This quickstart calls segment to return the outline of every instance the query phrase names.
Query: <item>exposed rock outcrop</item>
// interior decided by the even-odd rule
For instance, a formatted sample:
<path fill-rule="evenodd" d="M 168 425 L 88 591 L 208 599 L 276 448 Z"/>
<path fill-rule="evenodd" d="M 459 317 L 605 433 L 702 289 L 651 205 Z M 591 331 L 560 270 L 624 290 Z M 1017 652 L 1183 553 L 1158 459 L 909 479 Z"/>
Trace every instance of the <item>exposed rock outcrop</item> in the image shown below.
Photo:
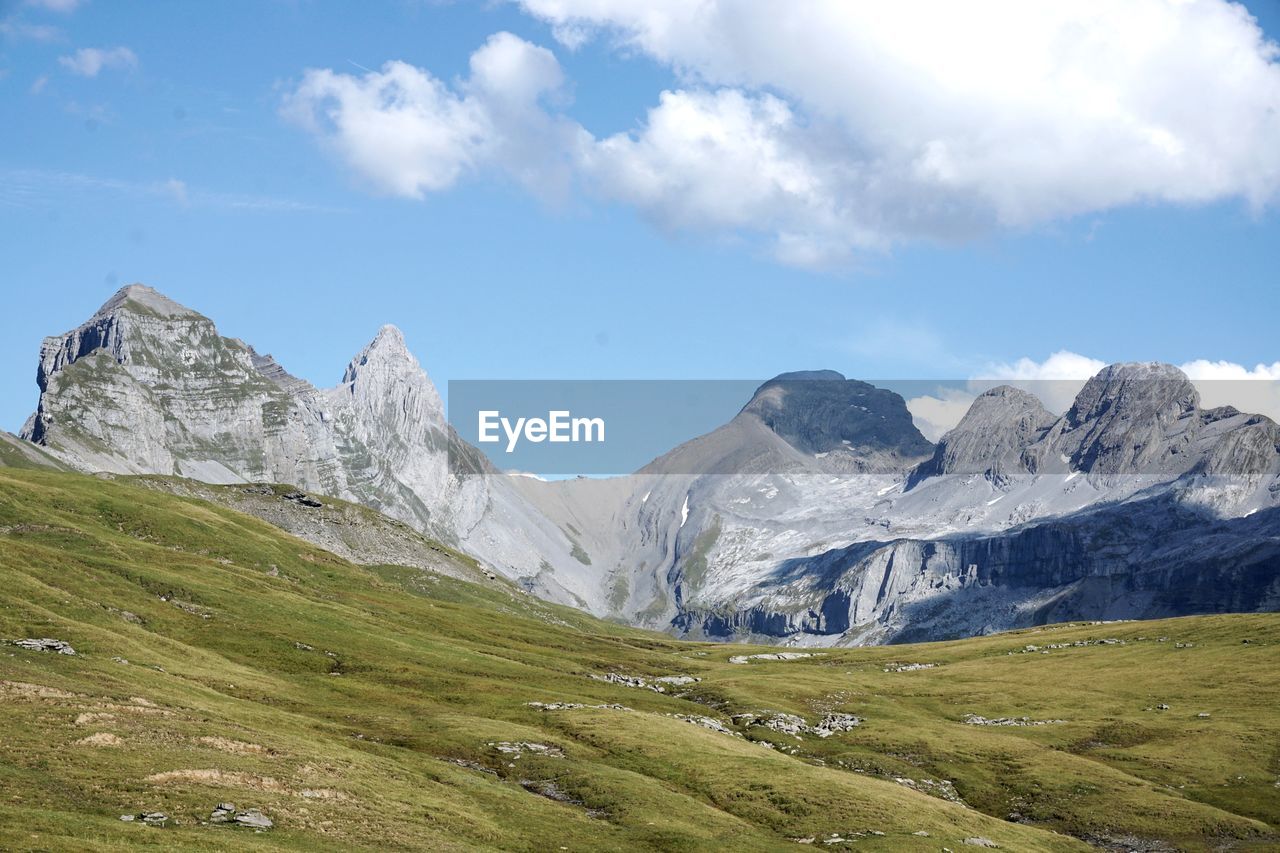
<path fill-rule="evenodd" d="M 66 641 L 50 638 L 27 638 L 8 641 L 12 645 L 31 651 L 52 652 L 63 655 L 73 656 L 77 655 L 76 650 Z"/>

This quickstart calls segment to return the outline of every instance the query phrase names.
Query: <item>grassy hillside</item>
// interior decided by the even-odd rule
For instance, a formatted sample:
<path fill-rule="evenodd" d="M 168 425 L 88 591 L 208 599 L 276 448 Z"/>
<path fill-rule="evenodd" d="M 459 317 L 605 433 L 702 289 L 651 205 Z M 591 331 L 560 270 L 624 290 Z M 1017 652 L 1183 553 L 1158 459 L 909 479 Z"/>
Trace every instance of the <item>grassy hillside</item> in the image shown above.
<path fill-rule="evenodd" d="M 420 569 L 357 566 L 234 510 L 129 484 L 55 472 L 0 470 L 0 638 L 51 637 L 71 643 L 75 656 L 0 646 L 0 849 L 280 849 L 777 850 L 808 842 L 821 849 L 964 850 L 988 843 L 1019 851 L 1089 849 L 1083 841 L 1158 849 L 1263 848 L 1280 844 L 1280 616 L 1205 617 L 1145 623 L 1058 626 L 954 643 L 832 651 L 801 659 L 729 661 L 770 649 L 693 644 L 615 626 L 527 597 L 504 583 L 472 584 Z M 262 811 L 276 823 L 268 832 L 203 823 L 222 800 Z M 605 674 L 699 677 L 661 692 L 591 679 Z M 780 730 L 815 726 L 829 713 L 857 714 L 862 724 L 826 737 Z M 120 815 L 156 811 L 171 816 L 165 829 L 120 820 Z M 966 716 L 1028 718 L 1043 725 L 974 725 Z M 626 706 L 545 710 L 528 702 Z"/>
<path fill-rule="evenodd" d="M 124 478 L 130 483 L 188 498 L 200 499 L 256 517 L 310 543 L 361 565 L 389 564 L 426 569 L 458 579 L 486 583 L 497 579 L 474 559 L 425 536 L 408 525 L 363 506 L 327 496 L 306 495 L 293 486 L 266 484 L 215 485 L 169 476 L 148 475 Z"/>

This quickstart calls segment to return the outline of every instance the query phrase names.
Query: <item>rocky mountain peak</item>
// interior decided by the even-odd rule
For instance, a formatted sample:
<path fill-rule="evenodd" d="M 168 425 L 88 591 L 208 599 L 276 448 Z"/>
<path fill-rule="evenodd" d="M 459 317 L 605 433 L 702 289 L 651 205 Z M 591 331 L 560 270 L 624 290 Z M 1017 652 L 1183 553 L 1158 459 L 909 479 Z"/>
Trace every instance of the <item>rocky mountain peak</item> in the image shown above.
<path fill-rule="evenodd" d="M 423 372 L 420 364 L 408 349 L 402 333 L 396 326 L 388 324 L 382 326 L 371 342 L 364 347 L 349 363 L 343 378 L 343 384 L 350 384 L 375 375 L 398 374 L 413 374 Z"/>
<path fill-rule="evenodd" d="M 1010 474 L 1025 470 L 1022 459 L 1023 450 L 1042 437 L 1056 420 L 1036 396 L 1016 387 L 1004 385 L 989 390 L 978 396 L 960 422 L 940 440 L 931 459 L 920 465 L 910 476 L 908 488 L 930 476 L 961 473 L 983 473 L 998 480 Z"/>
<path fill-rule="evenodd" d="M 216 330 L 210 320 L 170 299 L 151 287 L 140 284 L 132 284 L 120 289 L 80 326 L 63 334 L 44 338 L 36 380 L 42 391 L 47 390 L 51 378 L 86 356 L 104 353 L 119 364 L 130 364 L 153 381 L 168 368 L 189 366 L 197 362 L 205 343 L 216 336 Z"/>
<path fill-rule="evenodd" d="M 1187 376 L 1175 367 L 1157 362 L 1113 364 L 1103 369 L 1087 382 L 1066 414 L 1060 419 L 1034 454 L 1036 470 L 1049 472 L 1059 466 L 1057 460 L 1065 460 L 1071 469 L 1106 475 L 1137 473 L 1172 476 L 1184 471 L 1206 452 L 1207 446 L 1236 425 L 1225 420 L 1208 431 L 1209 420 L 1199 406 L 1200 396 Z"/>
<path fill-rule="evenodd" d="M 1160 417 L 1178 417 L 1198 409 L 1200 399 L 1195 387 L 1184 373 L 1174 366 L 1157 362 L 1119 363 L 1107 366 L 1086 383 L 1066 415 L 1067 425 L 1072 428 L 1100 420 L 1108 421 Z"/>
<path fill-rule="evenodd" d="M 94 316 L 100 317 L 131 309 L 136 310 L 140 308 L 163 317 L 199 316 L 197 313 L 172 300 L 152 287 L 139 283 L 133 283 L 120 289 L 100 307 Z"/>
<path fill-rule="evenodd" d="M 832 369 L 784 373 L 761 385 L 741 413 L 759 418 L 774 432 L 798 450 L 815 454 L 844 449 L 859 455 L 887 453 L 902 458 L 917 458 L 931 452 L 932 446 L 917 429 L 902 397 L 895 393 L 861 381 L 848 379 Z"/>
<path fill-rule="evenodd" d="M 408 349 L 402 333 L 396 326 L 388 324 L 382 326 L 372 341 L 351 360 L 343 376 L 342 386 L 353 398 L 363 401 L 371 409 L 384 409 L 388 406 L 402 411 L 394 417 L 397 421 L 407 415 L 419 422 L 440 426 L 443 422 L 443 403 L 436 388 L 418 361 Z"/>
<path fill-rule="evenodd" d="M 954 430 L 964 432 L 976 432 L 1013 425 L 1030 424 L 1042 430 L 1052 424 L 1055 418 L 1044 406 L 1038 397 L 1024 390 L 1008 385 L 1002 385 L 985 392 L 976 397 L 966 414 Z"/>
<path fill-rule="evenodd" d="M 990 406 L 1007 406 L 1011 404 L 1022 407 L 1043 409 L 1043 405 L 1036 396 L 1022 389 L 1009 385 L 1000 385 L 986 391 L 976 397 L 973 406 L 981 409 Z"/>
<path fill-rule="evenodd" d="M 401 354 L 408 355 L 408 350 L 401 330 L 393 324 L 383 324 L 369 346 L 369 350 L 385 354 Z"/>

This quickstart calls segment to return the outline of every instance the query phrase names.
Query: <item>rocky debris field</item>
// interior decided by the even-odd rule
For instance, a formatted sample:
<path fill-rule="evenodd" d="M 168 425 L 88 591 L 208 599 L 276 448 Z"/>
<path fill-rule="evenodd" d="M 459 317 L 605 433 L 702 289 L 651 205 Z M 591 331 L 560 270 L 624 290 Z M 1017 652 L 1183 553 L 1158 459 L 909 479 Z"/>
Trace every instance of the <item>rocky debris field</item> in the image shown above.
<path fill-rule="evenodd" d="M 31 651 L 52 652 L 59 654 L 73 656 L 77 654 L 76 650 L 66 641 L 50 638 L 26 638 L 22 639 L 3 641 L 8 644 Z"/>
<path fill-rule="evenodd" d="M 651 677 L 633 676 L 617 673 L 608 673 L 604 674 L 590 674 L 590 678 L 608 683 L 640 689 L 646 689 L 665 694 L 669 688 L 688 686 L 698 683 L 701 679 L 696 677 L 685 675 L 678 675 Z"/>
<path fill-rule="evenodd" d="M 817 656 L 824 653 L 786 652 L 778 652 L 774 653 L 763 653 L 731 656 L 727 661 L 732 664 L 747 664 L 754 661 L 793 661 L 805 659 Z"/>
<path fill-rule="evenodd" d="M 1036 720 L 1025 717 L 1006 717 L 990 719 L 973 713 L 964 715 L 962 722 L 968 725 L 981 726 L 1029 727 L 1064 723 L 1067 721 L 1058 719 L 1042 720 Z"/>

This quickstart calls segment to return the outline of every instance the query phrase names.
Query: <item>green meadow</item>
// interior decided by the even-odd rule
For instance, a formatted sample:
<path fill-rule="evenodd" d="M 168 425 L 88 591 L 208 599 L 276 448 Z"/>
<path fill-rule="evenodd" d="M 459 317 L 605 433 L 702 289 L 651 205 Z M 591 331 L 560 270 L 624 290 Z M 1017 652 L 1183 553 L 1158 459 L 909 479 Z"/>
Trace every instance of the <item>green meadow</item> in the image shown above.
<path fill-rule="evenodd" d="M 807 659 L 729 661 L 775 649 L 693 643 L 622 627 L 537 600 L 502 580 L 471 583 L 421 569 L 356 565 L 232 509 L 131 484 L 51 471 L 0 468 L 0 639 L 53 638 L 71 643 L 75 656 L 0 644 L 0 850 L 224 849 L 517 850 L 937 850 L 1254 849 L 1280 848 L 1280 614 L 1209 616 L 1150 622 L 1057 625 L 955 642 L 856 649 L 808 649 Z M 220 802 L 262 810 L 275 824 L 267 832 L 207 822 Z M 651 690 L 592 678 L 612 673 L 646 680 L 678 675 L 700 680 Z M 856 715 L 861 724 L 822 737 L 812 731 L 829 714 Z M 152 811 L 167 815 L 164 827 L 120 818 Z M 769 722 L 799 717 L 801 731 Z"/>

